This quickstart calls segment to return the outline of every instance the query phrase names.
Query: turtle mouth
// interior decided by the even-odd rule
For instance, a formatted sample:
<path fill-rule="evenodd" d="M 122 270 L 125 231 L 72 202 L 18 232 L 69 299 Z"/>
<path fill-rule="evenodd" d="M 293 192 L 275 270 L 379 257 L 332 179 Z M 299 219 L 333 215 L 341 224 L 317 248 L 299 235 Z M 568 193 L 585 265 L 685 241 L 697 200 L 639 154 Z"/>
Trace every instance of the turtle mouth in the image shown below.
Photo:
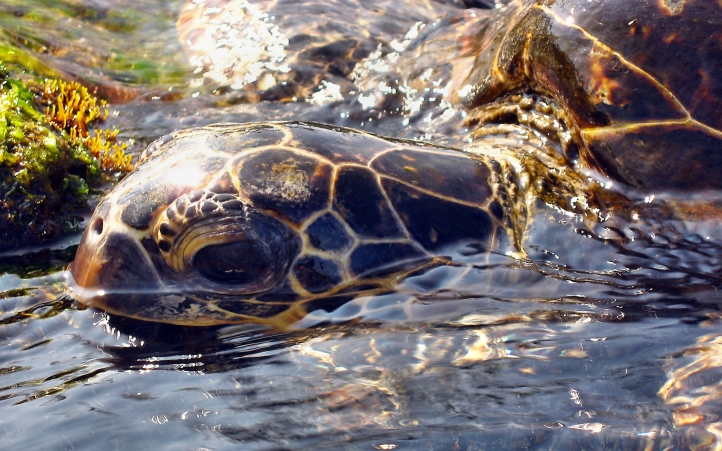
<path fill-rule="evenodd" d="M 98 275 L 100 267 L 95 257 L 97 253 L 88 246 L 81 244 L 76 252 L 75 258 L 68 268 L 72 276 L 71 287 L 77 292 L 79 287 L 81 289 L 93 288 L 98 286 Z"/>
<path fill-rule="evenodd" d="M 146 251 L 136 239 L 119 232 L 110 232 L 97 243 L 92 240 L 83 240 L 69 269 L 72 276 L 69 284 L 75 298 L 88 305 L 95 306 L 105 306 L 104 296 L 114 294 L 131 292 L 136 293 L 144 291 L 158 291 L 161 287 L 158 275 Z"/>

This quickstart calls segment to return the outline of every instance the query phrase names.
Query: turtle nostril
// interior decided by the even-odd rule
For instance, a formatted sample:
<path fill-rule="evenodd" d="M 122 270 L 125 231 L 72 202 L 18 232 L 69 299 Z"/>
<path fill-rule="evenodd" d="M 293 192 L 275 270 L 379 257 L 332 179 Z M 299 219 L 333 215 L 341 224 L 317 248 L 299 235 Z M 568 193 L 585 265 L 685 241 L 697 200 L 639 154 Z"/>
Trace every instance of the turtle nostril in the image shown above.
<path fill-rule="evenodd" d="M 102 218 L 97 218 L 94 222 L 92 226 L 92 230 L 98 235 L 102 234 L 104 225 L 103 220 Z"/>

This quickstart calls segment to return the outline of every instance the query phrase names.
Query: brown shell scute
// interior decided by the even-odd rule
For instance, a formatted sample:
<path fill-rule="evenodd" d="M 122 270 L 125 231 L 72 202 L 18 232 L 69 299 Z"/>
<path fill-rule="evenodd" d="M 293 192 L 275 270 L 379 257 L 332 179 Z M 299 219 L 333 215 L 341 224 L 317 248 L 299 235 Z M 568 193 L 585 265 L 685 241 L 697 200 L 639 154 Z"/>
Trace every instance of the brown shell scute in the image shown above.
<path fill-rule="evenodd" d="M 255 206 L 280 212 L 293 221 L 300 222 L 323 207 L 328 202 L 332 167 L 315 158 L 284 149 L 273 148 L 244 156 L 236 161 L 238 179 L 245 194 L 249 196 Z"/>
<path fill-rule="evenodd" d="M 621 132 L 613 128 L 603 129 L 594 134 L 588 134 L 586 139 L 595 151 L 595 157 L 607 167 L 612 168 L 618 167 L 618 177 L 640 187 L 672 187 L 682 190 L 720 189 L 722 169 L 722 140 L 701 130 L 682 125 L 664 124 L 639 127 Z M 654 143 L 654 152 L 650 152 L 649 142 Z"/>
<path fill-rule="evenodd" d="M 719 2 L 703 0 L 687 0 L 680 2 L 651 1 L 647 2 L 592 2 L 584 12 L 578 11 L 573 15 L 575 24 L 587 34 L 596 38 L 604 45 L 625 58 L 629 63 L 655 80 L 680 102 L 691 116 L 703 123 L 717 129 L 722 128 L 722 118 L 719 113 L 722 109 L 722 80 L 718 75 L 722 65 L 722 6 Z M 546 2 L 551 4 L 550 9 L 556 16 L 564 18 L 571 15 L 572 2 Z M 675 15 L 664 3 L 685 4 Z"/>
<path fill-rule="evenodd" d="M 722 187 L 717 161 L 722 153 L 722 79 L 718 75 L 722 67 L 722 3 L 704 0 L 686 0 L 683 8 L 668 8 L 663 1 L 638 1 L 536 0 L 525 7 L 521 1 L 512 2 L 503 14 L 508 20 L 506 27 L 496 30 L 494 37 L 480 36 L 475 67 L 467 81 L 473 87 L 467 100 L 470 106 L 485 104 L 509 93 L 531 91 L 551 97 L 564 111 L 586 164 L 599 169 L 624 183 L 653 190 L 684 190 Z M 666 142 L 677 142 L 681 130 L 694 139 L 682 146 L 671 149 Z M 658 164 L 668 158 L 672 161 L 687 161 L 681 166 Z M 693 167 L 699 167 L 704 172 L 695 177 L 690 177 Z M 641 163 L 640 158 L 656 163 Z"/>

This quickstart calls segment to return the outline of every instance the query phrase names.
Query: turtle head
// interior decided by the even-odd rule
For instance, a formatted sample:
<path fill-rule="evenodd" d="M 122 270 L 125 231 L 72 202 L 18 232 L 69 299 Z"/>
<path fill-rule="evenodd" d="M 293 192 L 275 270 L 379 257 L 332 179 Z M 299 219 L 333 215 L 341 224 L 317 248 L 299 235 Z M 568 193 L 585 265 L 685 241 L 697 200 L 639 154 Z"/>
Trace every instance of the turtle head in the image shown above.
<path fill-rule="evenodd" d="M 172 202 L 157 206 L 143 229 L 137 228 L 123 220 L 124 205 L 117 202 L 117 196 L 108 197 L 97 208 L 82 239 L 75 259 L 70 268 L 75 296 L 82 302 L 119 315 L 170 322 L 203 324 L 203 318 L 188 318 L 188 310 L 205 305 L 205 300 L 215 297 L 253 295 L 271 290 L 284 280 L 291 262 L 299 252 L 300 240 L 288 225 L 250 206 L 233 194 L 220 194 L 205 190 L 192 190 L 182 194 Z M 217 319 L 208 319 L 209 323 L 223 322 Z"/>
<path fill-rule="evenodd" d="M 136 169 L 123 179 L 98 205 L 81 240 L 75 259 L 70 267 L 72 295 L 81 302 L 120 315 L 141 319 L 179 324 L 202 325 L 237 322 L 229 318 L 229 311 L 209 305 L 227 299 L 251 299 L 280 289 L 287 278 L 291 263 L 300 252 L 301 240 L 293 222 L 254 201 L 242 187 L 235 166 L 237 157 L 247 155 L 253 146 L 284 138 L 284 134 L 273 128 L 251 125 L 218 124 L 211 126 L 177 132 L 159 139 L 144 152 Z M 274 316 L 270 311 L 259 312 L 257 307 L 247 307 L 248 316 L 255 318 Z"/>

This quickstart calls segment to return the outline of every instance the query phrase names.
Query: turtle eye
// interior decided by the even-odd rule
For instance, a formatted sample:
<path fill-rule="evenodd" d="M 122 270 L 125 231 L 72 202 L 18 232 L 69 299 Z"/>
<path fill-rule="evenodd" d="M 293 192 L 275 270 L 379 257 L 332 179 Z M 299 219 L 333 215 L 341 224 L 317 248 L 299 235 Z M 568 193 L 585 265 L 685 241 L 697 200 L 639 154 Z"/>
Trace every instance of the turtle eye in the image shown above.
<path fill-rule="evenodd" d="M 233 242 L 207 246 L 199 250 L 193 258 L 192 264 L 202 276 L 214 282 L 237 285 L 259 284 L 263 285 L 274 274 L 274 268 L 271 249 L 263 243 L 258 241 L 238 241 Z"/>
<path fill-rule="evenodd" d="M 301 239 L 286 224 L 253 209 L 233 210 L 216 209 L 210 212 L 203 212 L 202 203 L 199 208 L 193 207 L 194 215 L 189 217 L 187 211 L 181 220 L 161 222 L 155 229 L 158 249 L 172 273 L 173 285 L 178 288 L 184 287 L 195 292 L 207 292 L 234 295 L 244 295 L 269 290 L 286 277 L 290 264 L 301 249 Z"/>

